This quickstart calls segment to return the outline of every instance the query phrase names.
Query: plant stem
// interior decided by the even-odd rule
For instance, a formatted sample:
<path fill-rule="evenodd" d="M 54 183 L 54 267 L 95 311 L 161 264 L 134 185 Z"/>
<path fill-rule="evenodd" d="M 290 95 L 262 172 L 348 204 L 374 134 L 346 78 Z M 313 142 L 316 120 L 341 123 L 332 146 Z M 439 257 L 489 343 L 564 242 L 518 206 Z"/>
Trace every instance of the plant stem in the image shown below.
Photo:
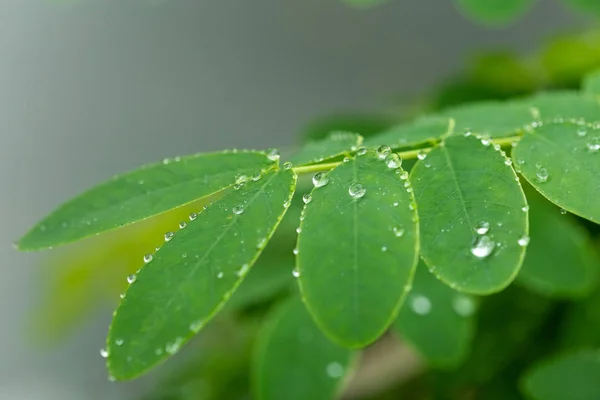
<path fill-rule="evenodd" d="M 329 162 L 331 163 L 326 163 L 303 166 L 295 167 L 292 169 L 298 174 L 302 174 L 330 170 L 343 163 L 341 162 Z M 435 146 L 432 147 L 396 152 L 403 160 L 416 159 L 420 153 L 426 153 L 432 150 Z M 492 143 L 502 146 L 508 146 L 520 140 L 522 136 L 512 136 L 510 137 L 492 139 Z"/>

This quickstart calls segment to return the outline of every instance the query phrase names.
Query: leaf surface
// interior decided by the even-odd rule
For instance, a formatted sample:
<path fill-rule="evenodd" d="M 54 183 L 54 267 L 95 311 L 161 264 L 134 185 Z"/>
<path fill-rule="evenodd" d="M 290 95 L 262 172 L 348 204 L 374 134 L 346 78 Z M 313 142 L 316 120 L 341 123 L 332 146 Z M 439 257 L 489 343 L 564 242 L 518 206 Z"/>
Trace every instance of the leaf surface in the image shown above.
<path fill-rule="evenodd" d="M 411 179 L 415 191 L 421 224 L 421 255 L 431 271 L 447 284 L 458 290 L 475 294 L 488 294 L 502 290 L 514 279 L 521 265 L 525 252 L 525 247 L 519 244 L 519 240 L 526 240 L 528 231 L 527 212 L 527 203 L 515 173 L 504 156 L 491 145 L 485 146 L 480 140 L 472 136 L 452 136 L 446 139 L 445 143 L 433 149 L 424 160 L 419 161 L 412 170 Z"/>
<path fill-rule="evenodd" d="M 413 196 L 409 184 L 401 179 L 401 168 L 392 169 L 372 151 L 338 166 L 327 174 L 328 184 L 312 190 L 312 200 L 306 206 L 298 240 L 297 268 L 303 299 L 320 328 L 338 343 L 351 347 L 364 346 L 374 341 L 385 331 L 395 318 L 405 293 L 412 280 L 418 256 L 418 228 Z"/>
<path fill-rule="evenodd" d="M 492 25 L 502 25 L 511 22 L 525 14 L 532 6 L 536 0 L 456 0 L 458 6 L 468 17 L 480 22 Z"/>
<path fill-rule="evenodd" d="M 298 153 L 293 156 L 290 160 L 294 166 L 299 166 L 312 164 L 322 162 L 345 154 L 347 155 L 356 150 L 364 139 L 358 134 L 346 132 L 333 132 L 325 138 L 321 140 L 308 142 Z"/>
<path fill-rule="evenodd" d="M 376 148 L 382 145 L 387 145 L 394 149 L 415 146 L 438 140 L 452 129 L 452 123 L 449 118 L 433 117 L 424 117 L 411 122 L 394 126 L 377 135 L 371 137 L 365 140 L 364 146 L 371 148 Z"/>
<path fill-rule="evenodd" d="M 537 110 L 542 121 L 549 121 L 557 118 L 568 119 L 582 119 L 588 122 L 593 122 L 600 121 L 600 102 L 592 95 L 575 91 L 568 91 L 543 92 L 524 100 L 523 103 L 535 108 Z"/>
<path fill-rule="evenodd" d="M 600 70 L 597 70 L 585 76 L 582 84 L 584 92 L 597 96 L 600 95 Z"/>
<path fill-rule="evenodd" d="M 289 203 L 295 186 L 296 178 L 290 169 L 265 173 L 259 181 L 249 181 L 241 188 L 227 192 L 217 201 L 213 203 L 185 228 L 179 231 L 154 254 L 153 259 L 142 268 L 129 287 L 113 319 L 107 341 L 109 372 L 117 379 L 129 379 L 137 376 L 176 352 L 219 311 L 246 275 L 275 230 Z"/>

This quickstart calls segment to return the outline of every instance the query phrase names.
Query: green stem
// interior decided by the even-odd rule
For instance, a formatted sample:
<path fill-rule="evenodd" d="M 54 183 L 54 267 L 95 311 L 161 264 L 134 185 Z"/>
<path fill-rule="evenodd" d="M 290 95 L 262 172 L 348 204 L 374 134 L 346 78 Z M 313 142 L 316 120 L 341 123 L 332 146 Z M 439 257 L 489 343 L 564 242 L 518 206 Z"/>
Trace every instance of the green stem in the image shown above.
<path fill-rule="evenodd" d="M 326 163 L 303 166 L 295 167 L 292 169 L 298 174 L 302 174 L 330 170 L 341 164 L 343 162 L 329 162 L 331 163 Z M 426 153 L 432 150 L 434 146 L 431 147 L 418 149 L 398 152 L 397 154 L 404 160 L 415 159 L 420 154 Z M 521 139 L 521 136 L 513 136 L 504 138 L 492 139 L 492 143 L 502 146 L 509 146 Z"/>

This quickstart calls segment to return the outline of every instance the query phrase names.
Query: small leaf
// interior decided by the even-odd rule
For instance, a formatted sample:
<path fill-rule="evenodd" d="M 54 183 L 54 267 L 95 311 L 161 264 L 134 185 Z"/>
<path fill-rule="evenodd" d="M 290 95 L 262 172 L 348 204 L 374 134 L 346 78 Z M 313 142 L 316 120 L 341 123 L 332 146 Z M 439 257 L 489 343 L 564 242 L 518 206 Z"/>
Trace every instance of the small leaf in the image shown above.
<path fill-rule="evenodd" d="M 504 25 L 513 21 L 524 15 L 532 7 L 536 0 L 456 0 L 458 6 L 468 17 L 486 24 L 493 25 Z"/>
<path fill-rule="evenodd" d="M 307 400 L 328 400 L 333 399 L 350 365 L 352 352 L 331 342 L 316 326 L 299 298 L 292 298 L 277 308 L 269 317 L 258 336 L 258 341 L 252 364 L 254 384 L 254 395 L 257 400 Z"/>
<path fill-rule="evenodd" d="M 429 117 L 427 118 L 421 118 L 413 122 L 397 125 L 390 128 L 381 133 L 369 138 L 364 142 L 364 146 L 371 148 L 376 148 L 381 145 L 387 145 L 394 149 L 406 147 L 411 147 L 430 142 L 434 142 L 449 132 L 452 128 L 452 121 L 448 118 Z"/>
<path fill-rule="evenodd" d="M 421 224 L 421 255 L 431 271 L 447 284 L 458 290 L 476 294 L 488 294 L 502 290 L 514 279 L 521 265 L 525 251 L 525 246 L 520 244 L 527 236 L 527 203 L 514 171 L 503 155 L 487 142 L 487 147 L 473 136 L 451 136 L 440 146 L 433 149 L 424 160 L 419 161 L 413 169 L 411 176 L 419 209 Z"/>
<path fill-rule="evenodd" d="M 585 77 L 582 84 L 583 90 L 587 93 L 598 96 L 600 95 L 600 70 L 596 70 Z"/>
<path fill-rule="evenodd" d="M 527 196 L 530 207 L 530 232 L 532 239 L 528 247 L 525 259 L 517 280 L 529 289 L 542 295 L 561 297 L 577 297 L 588 294 L 596 284 L 597 270 L 600 263 L 590 244 L 585 231 L 574 223 L 569 216 L 563 215 L 554 207 L 531 189 Z"/>
<path fill-rule="evenodd" d="M 64 204 L 38 224 L 17 243 L 18 250 L 37 250 L 65 244 L 142 220 L 215 193 L 220 190 L 236 183 L 236 177 L 250 177 L 270 167 L 273 163 L 263 152 L 238 151 L 192 155 L 145 166 L 134 171 L 117 176 Z"/>
<path fill-rule="evenodd" d="M 536 108 L 542 121 L 549 121 L 553 119 L 582 119 L 588 122 L 593 122 L 600 121 L 600 103 L 594 96 L 587 94 L 574 91 L 557 91 L 553 92 L 543 92 L 524 100 L 523 103 Z"/>
<path fill-rule="evenodd" d="M 289 160 L 295 166 L 307 165 L 321 162 L 335 158 L 345 154 L 347 155 L 356 150 L 364 139 L 358 134 L 346 132 L 333 132 L 324 139 L 317 141 L 308 142 L 299 152 Z"/>
<path fill-rule="evenodd" d="M 526 374 L 523 380 L 523 391 L 534 400 L 591 400 L 600 398 L 600 350 L 584 350 L 559 356 L 539 363 Z"/>
<path fill-rule="evenodd" d="M 107 341 L 109 371 L 117 379 L 130 379 L 141 374 L 175 352 L 218 312 L 238 286 L 275 230 L 289 203 L 295 186 L 295 176 L 291 170 L 280 170 L 264 174 L 261 180 L 247 182 L 241 189 L 229 191 L 213 203 L 185 228 L 176 233 L 173 239 L 165 243 L 162 247 L 140 271 L 131 284 L 114 317 Z"/>
<path fill-rule="evenodd" d="M 529 126 L 533 122 L 534 118 L 531 108 L 526 105 L 506 102 L 488 101 L 458 106 L 444 111 L 440 114 L 447 117 L 453 118 L 455 122 L 453 133 L 459 135 L 469 132 L 488 136 L 493 138 L 517 135 L 523 132 L 525 126 Z"/>
<path fill-rule="evenodd" d="M 340 165 L 327 174 L 328 183 L 312 190 L 312 199 L 306 206 L 298 240 L 297 271 L 304 300 L 310 312 L 321 329 L 335 341 L 349 347 L 365 346 L 378 338 L 393 321 L 412 279 L 418 256 L 418 227 L 412 190 L 407 182 L 404 188 L 400 168 L 390 168 L 372 152 L 368 152 Z"/>
<path fill-rule="evenodd" d="M 545 123 L 541 126 L 525 134 L 513 152 L 513 157 L 520 172 L 530 184 L 549 200 L 560 207 L 575 214 L 595 222 L 600 222 L 600 203 L 598 199 L 600 195 L 600 129 L 588 125 L 569 122 L 561 123 Z"/>
<path fill-rule="evenodd" d="M 476 303 L 472 297 L 455 291 L 435 278 L 427 269 L 426 265 L 422 262 L 418 265 L 412 289 L 395 322 L 395 327 L 405 340 L 412 344 L 427 360 L 430 364 L 444 367 L 457 365 L 466 357 L 474 331 L 474 314 L 476 310 Z"/>

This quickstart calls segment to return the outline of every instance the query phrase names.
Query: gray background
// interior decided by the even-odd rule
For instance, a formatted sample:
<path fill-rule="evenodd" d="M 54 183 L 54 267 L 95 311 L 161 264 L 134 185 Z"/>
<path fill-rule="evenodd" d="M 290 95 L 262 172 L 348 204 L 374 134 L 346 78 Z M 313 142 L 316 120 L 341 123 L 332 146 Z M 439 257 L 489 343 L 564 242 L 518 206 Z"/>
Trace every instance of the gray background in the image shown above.
<path fill-rule="evenodd" d="M 231 147 L 267 147 L 292 145 L 303 126 L 315 117 L 337 111 L 370 109 L 382 106 L 399 93 L 406 97 L 434 86 L 440 79 L 460 69 L 467 56 L 480 49 L 507 48 L 523 52 L 534 49 L 551 36 L 569 27 L 581 29 L 580 21 L 550 0 L 542 1 L 529 16 L 507 30 L 486 30 L 462 19 L 449 0 L 393 0 L 386 6 L 360 12 L 345 7 L 336 0 L 171 0 L 152 7 L 142 1 L 83 1 L 65 6 L 47 1 L 0 0 L 0 219 L 0 399 L 129 399 L 140 384 L 109 385 L 99 353 L 110 317 L 110 310 L 103 310 L 62 347 L 44 351 L 31 346 L 23 329 L 26 317 L 38 298 L 37 254 L 18 254 L 9 244 L 57 204 L 117 172 L 168 156 Z"/>

